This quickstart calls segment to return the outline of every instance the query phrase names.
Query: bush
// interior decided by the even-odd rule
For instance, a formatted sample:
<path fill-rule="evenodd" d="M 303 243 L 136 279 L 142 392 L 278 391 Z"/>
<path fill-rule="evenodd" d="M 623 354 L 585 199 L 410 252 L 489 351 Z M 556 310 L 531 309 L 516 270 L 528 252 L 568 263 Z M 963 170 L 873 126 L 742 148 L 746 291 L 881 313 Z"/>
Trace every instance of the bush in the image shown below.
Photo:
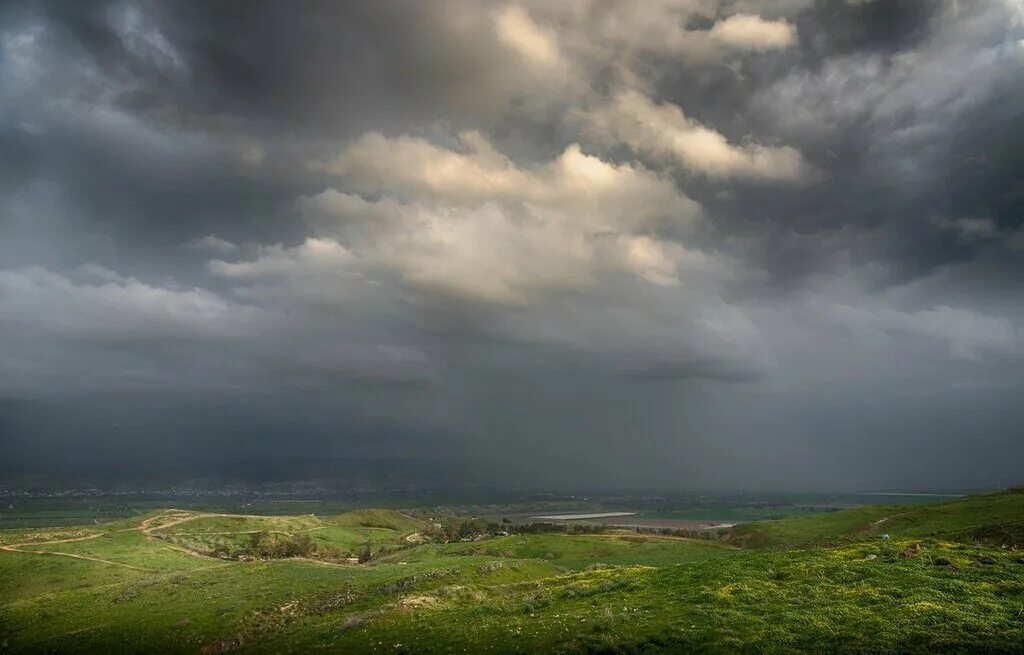
<path fill-rule="evenodd" d="M 261 531 L 251 534 L 248 546 L 244 554 L 257 558 L 272 559 L 310 556 L 316 552 L 316 546 L 309 534 L 301 534 L 296 536 L 288 535 L 271 534 L 266 531 Z"/>
<path fill-rule="evenodd" d="M 358 558 L 359 563 L 364 563 L 369 561 L 372 557 L 372 552 L 368 543 L 360 554 Z"/>

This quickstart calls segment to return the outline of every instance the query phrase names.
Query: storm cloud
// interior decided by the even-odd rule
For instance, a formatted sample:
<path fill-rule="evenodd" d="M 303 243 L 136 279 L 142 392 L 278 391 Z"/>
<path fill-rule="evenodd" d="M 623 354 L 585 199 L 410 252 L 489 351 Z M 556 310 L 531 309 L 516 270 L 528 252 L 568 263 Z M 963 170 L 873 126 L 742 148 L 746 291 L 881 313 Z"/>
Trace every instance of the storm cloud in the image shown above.
<path fill-rule="evenodd" d="M 538 487 L 911 489 L 999 485 L 1020 481 L 1024 335 L 1024 9 L 1017 0 L 985 2 L 666 0 L 631 2 L 149 2 L 125 0 L 89 3 L 22 1 L 0 8 L 0 454 L 8 472 L 108 469 L 123 461 L 249 457 L 269 462 L 348 456 L 454 462 L 501 484 Z"/>

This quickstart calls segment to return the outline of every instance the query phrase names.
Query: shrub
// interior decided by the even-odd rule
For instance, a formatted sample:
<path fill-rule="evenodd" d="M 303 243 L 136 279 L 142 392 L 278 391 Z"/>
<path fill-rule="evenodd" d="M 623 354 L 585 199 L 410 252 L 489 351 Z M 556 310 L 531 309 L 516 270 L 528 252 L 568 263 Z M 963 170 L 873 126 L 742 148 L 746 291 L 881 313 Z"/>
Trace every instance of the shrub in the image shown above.
<path fill-rule="evenodd" d="M 296 536 L 272 534 L 262 530 L 251 535 L 244 554 L 252 557 L 270 559 L 309 556 L 316 552 L 316 546 L 309 534 L 301 534 Z"/>

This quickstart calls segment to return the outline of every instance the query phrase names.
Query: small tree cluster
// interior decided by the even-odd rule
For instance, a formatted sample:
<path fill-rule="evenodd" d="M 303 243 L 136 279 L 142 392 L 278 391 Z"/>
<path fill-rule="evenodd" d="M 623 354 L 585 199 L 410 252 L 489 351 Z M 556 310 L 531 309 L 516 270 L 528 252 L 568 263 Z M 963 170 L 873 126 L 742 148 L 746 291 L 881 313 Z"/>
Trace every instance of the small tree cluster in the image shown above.
<path fill-rule="evenodd" d="M 316 546 L 311 537 L 307 534 L 292 535 L 272 534 L 264 530 L 251 534 L 246 554 L 254 557 L 270 559 L 309 556 L 315 553 Z"/>

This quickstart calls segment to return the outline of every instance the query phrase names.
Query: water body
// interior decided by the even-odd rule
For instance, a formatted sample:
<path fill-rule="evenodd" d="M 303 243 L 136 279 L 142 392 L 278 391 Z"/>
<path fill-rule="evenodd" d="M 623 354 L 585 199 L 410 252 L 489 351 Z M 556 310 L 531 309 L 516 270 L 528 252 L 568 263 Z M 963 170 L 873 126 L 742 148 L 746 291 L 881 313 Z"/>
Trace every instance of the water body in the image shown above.
<path fill-rule="evenodd" d="M 965 496 L 965 494 L 949 493 L 919 493 L 897 492 L 863 492 L 859 495 L 870 496 L 882 496 L 905 497 L 919 497 L 950 498 L 960 498 Z"/>
<path fill-rule="evenodd" d="M 607 513 L 592 513 L 566 514 L 535 516 L 529 518 L 536 520 L 576 520 L 599 519 L 628 516 L 632 516 L 636 514 L 635 512 L 611 512 Z"/>

